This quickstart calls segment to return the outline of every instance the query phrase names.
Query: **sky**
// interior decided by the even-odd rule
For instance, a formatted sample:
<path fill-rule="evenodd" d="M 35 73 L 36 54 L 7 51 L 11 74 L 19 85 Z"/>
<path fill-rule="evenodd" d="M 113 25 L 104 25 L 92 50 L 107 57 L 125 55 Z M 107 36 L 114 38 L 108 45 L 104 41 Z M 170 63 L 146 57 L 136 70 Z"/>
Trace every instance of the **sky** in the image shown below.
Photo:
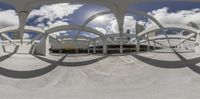
<path fill-rule="evenodd" d="M 62 4 L 57 4 L 45 5 L 38 8 L 32 10 L 29 15 L 28 18 L 26 25 L 39 27 L 45 29 L 47 29 L 55 26 L 72 24 L 75 25 L 82 25 L 86 20 L 88 18 L 96 13 L 103 11 L 110 10 L 105 7 L 99 5 L 89 4 L 78 4 L 60 3 Z M 161 1 L 157 2 L 150 2 L 142 3 L 130 4 L 128 10 L 134 9 L 141 10 L 151 15 L 157 19 L 157 20 L 163 24 L 185 24 L 185 25 L 190 22 L 195 22 L 199 27 L 200 25 L 200 3 L 185 2 L 171 1 Z M 87 26 L 97 30 L 105 34 L 119 33 L 116 19 L 113 14 L 109 14 L 97 18 L 90 22 Z M 19 24 L 18 20 L 18 16 L 14 8 L 8 4 L 0 3 L 0 28 L 17 25 Z M 124 32 L 128 31 L 126 30 L 131 30 L 131 33 L 134 33 L 136 21 L 140 24 L 145 26 L 145 28 L 149 28 L 155 25 L 153 22 L 145 17 L 133 14 L 129 14 L 127 13 L 124 20 Z M 74 36 L 80 31 L 73 30 L 69 30 L 71 31 L 61 31 L 53 34 L 58 35 L 67 35 Z M 97 37 L 99 36 L 86 32 L 81 32 L 81 35 L 84 35 L 90 37 Z M 34 37 L 37 33 L 26 33 L 24 37 L 25 38 L 30 38 Z"/>

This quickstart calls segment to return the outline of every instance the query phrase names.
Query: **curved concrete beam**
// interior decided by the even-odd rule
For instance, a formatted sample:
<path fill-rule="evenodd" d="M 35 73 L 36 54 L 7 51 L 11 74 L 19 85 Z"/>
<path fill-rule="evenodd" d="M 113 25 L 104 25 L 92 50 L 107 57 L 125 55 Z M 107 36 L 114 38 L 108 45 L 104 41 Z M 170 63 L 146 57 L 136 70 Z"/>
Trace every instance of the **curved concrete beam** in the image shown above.
<path fill-rule="evenodd" d="M 117 34 L 107 34 L 104 36 L 109 37 L 119 37 L 121 35 Z M 136 35 L 134 34 L 123 34 L 123 37 L 134 37 Z"/>
<path fill-rule="evenodd" d="M 147 13 L 142 11 L 136 10 L 132 9 L 134 10 L 127 11 L 128 13 L 137 14 L 143 16 L 144 16 L 150 19 L 158 25 L 158 27 L 163 28 L 162 24 L 158 21 L 152 16 L 148 14 Z M 104 11 L 99 13 L 98 13 L 94 15 L 93 15 L 86 20 L 83 25 L 83 27 L 84 27 L 93 20 L 99 16 L 100 16 L 113 13 L 112 11 Z M 80 30 L 77 34 L 78 35 L 80 35 L 80 31 L 81 32 Z"/>
<path fill-rule="evenodd" d="M 100 12 L 91 16 L 84 22 L 83 26 L 85 26 L 93 20 L 98 17 L 104 15 L 114 13 L 111 11 L 102 11 L 104 12 Z"/>
<path fill-rule="evenodd" d="M 186 38 L 186 39 L 181 40 L 177 45 L 179 45 L 183 42 L 189 39 L 193 39 L 191 38 L 197 35 L 193 33 L 189 34 Z"/>
<path fill-rule="evenodd" d="M 73 30 L 77 30 L 89 32 L 93 34 L 99 35 L 100 36 L 104 38 L 105 38 L 105 35 L 102 33 L 96 30 L 89 27 L 83 27 L 79 25 L 60 25 L 62 26 L 57 26 L 50 28 L 46 30 L 46 33 L 50 34 L 60 31 Z"/>
<path fill-rule="evenodd" d="M 170 29 L 180 29 L 184 30 L 194 33 L 198 34 L 196 33 L 200 33 L 200 31 L 194 28 L 188 26 L 175 24 L 170 24 L 168 25 L 164 25 L 163 24 L 164 28 L 153 27 L 149 29 L 145 30 L 138 34 L 138 36 L 142 36 L 151 32 L 158 31 L 156 30 Z"/>
<path fill-rule="evenodd" d="M 158 30 L 169 29 L 180 29 L 188 31 L 192 33 L 196 33 L 194 34 L 200 33 L 200 31 L 194 28 L 188 26 L 175 24 L 167 24 L 169 25 L 164 25 L 163 24 L 164 28 L 154 27 L 147 29 L 143 31 L 138 34 L 139 37 L 144 35 Z M 129 43 L 135 39 L 136 38 L 132 38 L 129 42 Z"/>
<path fill-rule="evenodd" d="M 168 37 L 168 39 L 183 39 L 187 39 L 187 36 L 173 35 L 167 35 Z M 165 36 L 166 35 L 162 35 L 160 36 L 150 37 L 149 40 L 156 40 L 163 39 L 167 39 Z"/>
<path fill-rule="evenodd" d="M 24 31 L 27 32 L 34 32 L 39 34 L 35 37 L 42 36 L 45 32 L 43 29 L 31 26 L 25 26 L 25 27 Z M 0 34 L 7 33 L 7 32 L 11 32 L 16 33 L 14 32 L 18 31 L 19 26 L 9 26 L 11 27 L 7 27 L 0 29 Z M 32 42 L 37 39 L 35 38 L 34 38 L 30 41 Z"/>
<path fill-rule="evenodd" d="M 144 16 L 150 19 L 154 22 L 161 28 L 163 27 L 161 23 L 158 21 L 152 16 L 142 11 L 136 10 L 130 10 L 126 12 L 129 12 L 127 13 L 137 14 L 143 16 Z M 83 25 L 83 28 L 85 26 L 93 20 L 99 16 L 100 16 L 113 13 L 112 11 L 104 11 L 99 13 L 98 13 L 94 15 L 93 15 L 86 20 Z"/>
<path fill-rule="evenodd" d="M 165 27 L 163 28 L 172 29 L 180 29 L 184 30 L 198 34 L 199 32 L 200 34 L 200 30 L 194 28 L 189 26 L 176 24 L 167 24 L 163 26 Z"/>
<path fill-rule="evenodd" d="M 1 34 L 0 35 L 1 36 L 13 43 L 15 45 L 17 45 L 11 38 L 6 35 L 6 34 L 3 33 Z"/>
<path fill-rule="evenodd" d="M 31 26 L 25 26 L 25 32 L 33 32 L 43 34 L 45 33 L 45 31 L 39 28 Z M 0 29 L 0 34 L 3 33 L 11 32 L 15 32 L 18 31 L 19 26 L 10 26 L 8 27 L 7 27 Z"/>
<path fill-rule="evenodd" d="M 16 32 L 14 31 L 18 30 L 19 26 L 10 26 L 8 27 L 7 27 L 0 29 L 0 34 L 10 32 Z"/>
<path fill-rule="evenodd" d="M 62 26 L 57 26 L 50 28 L 45 31 L 45 33 L 50 34 L 60 31 L 71 30 L 77 30 L 89 32 L 93 34 L 95 34 L 101 37 L 101 38 L 104 42 L 105 40 L 111 43 L 115 43 L 110 39 L 105 37 L 105 35 L 99 31 L 96 30 L 89 27 L 83 27 L 79 25 L 60 25 Z"/>
<path fill-rule="evenodd" d="M 34 33 L 44 34 L 46 32 L 42 29 L 37 27 L 29 26 L 25 26 L 25 32 L 36 32 Z"/>
<path fill-rule="evenodd" d="M 84 41 L 89 42 L 91 40 L 85 39 L 77 39 L 77 41 Z M 63 39 L 65 40 L 61 40 L 64 41 L 75 41 L 72 39 Z"/>
<path fill-rule="evenodd" d="M 193 39 L 186 37 L 188 36 L 183 36 L 173 35 L 175 36 L 171 35 L 167 35 L 168 37 L 167 39 L 165 35 L 161 35 L 163 36 L 159 36 L 151 37 L 150 36 L 149 41 L 159 40 L 168 39 L 179 39 L 183 40 L 196 41 Z M 142 43 L 147 42 L 147 40 L 144 40 L 144 39 L 139 42 Z"/>
<path fill-rule="evenodd" d="M 94 40 L 94 38 L 88 37 L 83 35 L 79 35 L 79 37 L 77 38 L 84 39 Z M 61 39 L 65 39 L 69 38 L 74 39 L 76 37 L 65 36 L 61 36 L 57 38 Z"/>

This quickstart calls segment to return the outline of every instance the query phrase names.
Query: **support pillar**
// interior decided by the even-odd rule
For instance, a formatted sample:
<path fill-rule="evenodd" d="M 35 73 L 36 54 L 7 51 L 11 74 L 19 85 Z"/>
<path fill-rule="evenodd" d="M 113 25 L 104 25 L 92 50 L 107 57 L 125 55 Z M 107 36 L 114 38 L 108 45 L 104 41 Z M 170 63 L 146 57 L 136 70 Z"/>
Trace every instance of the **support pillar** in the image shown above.
<path fill-rule="evenodd" d="M 88 47 L 87 51 L 88 55 L 90 53 L 90 49 Z"/>
<path fill-rule="evenodd" d="M 4 45 L 2 45 L 3 52 L 6 52 L 6 49 Z"/>
<path fill-rule="evenodd" d="M 119 31 L 120 41 L 120 45 L 119 43 L 120 47 L 120 53 L 123 53 L 123 40 L 122 42 L 123 33 L 124 19 L 125 14 L 124 11 L 119 11 L 119 12 L 116 16 L 116 17 L 118 24 Z"/>
<path fill-rule="evenodd" d="M 93 54 L 96 54 L 96 41 L 94 39 L 93 44 Z"/>
<path fill-rule="evenodd" d="M 140 50 L 140 36 L 139 38 L 138 33 L 142 32 L 145 28 L 143 28 L 145 27 L 141 25 L 136 22 L 135 28 L 136 38 L 136 43 L 137 41 L 136 47 L 136 51 L 139 52 Z"/>
<path fill-rule="evenodd" d="M 90 42 L 92 41 L 89 41 L 88 44 L 87 52 L 89 55 L 90 51 Z"/>
<path fill-rule="evenodd" d="M 158 46 L 160 50 L 161 48 L 161 46 L 158 42 Z"/>
<path fill-rule="evenodd" d="M 5 52 L 5 48 L 3 44 L 2 43 L 1 41 L 0 43 L 0 53 L 4 53 Z"/>
<path fill-rule="evenodd" d="M 150 43 L 148 34 L 146 34 L 147 44 L 147 51 L 150 51 Z"/>
<path fill-rule="evenodd" d="M 120 53 L 123 53 L 123 43 L 122 39 L 123 35 L 124 34 L 120 33 Z"/>
<path fill-rule="evenodd" d="M 138 35 L 136 38 L 136 51 L 139 52 L 140 50 L 140 41 Z"/>
<path fill-rule="evenodd" d="M 19 36 L 21 40 L 21 44 L 23 44 L 23 36 L 25 31 L 24 30 L 26 23 L 27 18 L 29 14 L 29 12 L 27 11 L 21 11 L 18 13 L 19 19 Z"/>
<path fill-rule="evenodd" d="M 154 45 L 154 49 L 155 51 L 157 46 L 155 41 L 153 41 Z"/>
<path fill-rule="evenodd" d="M 103 40 L 103 54 L 107 54 L 107 41 L 105 40 Z"/>
<path fill-rule="evenodd" d="M 181 50 L 184 50 L 185 52 L 185 43 L 183 41 L 181 44 Z"/>
<path fill-rule="evenodd" d="M 49 46 L 50 48 L 49 43 L 49 35 L 47 34 L 46 33 L 42 39 L 39 44 L 36 45 L 36 52 L 34 53 L 46 56 L 50 55 L 49 54 Z"/>
<path fill-rule="evenodd" d="M 47 35 L 49 34 L 45 35 L 45 40 L 46 38 L 45 43 L 45 56 L 48 56 L 49 54 L 49 47 L 50 49 L 49 42 L 49 35 Z"/>

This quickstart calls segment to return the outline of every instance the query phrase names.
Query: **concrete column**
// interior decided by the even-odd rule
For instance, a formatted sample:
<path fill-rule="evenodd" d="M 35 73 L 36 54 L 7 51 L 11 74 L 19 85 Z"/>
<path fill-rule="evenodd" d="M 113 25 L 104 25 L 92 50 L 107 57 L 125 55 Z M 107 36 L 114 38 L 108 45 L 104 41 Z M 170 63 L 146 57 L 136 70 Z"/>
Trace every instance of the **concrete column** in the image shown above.
<path fill-rule="evenodd" d="M 90 51 L 90 43 L 91 41 L 88 42 L 88 47 L 87 52 L 89 55 Z"/>
<path fill-rule="evenodd" d="M 107 41 L 105 40 L 103 40 L 103 54 L 107 54 Z"/>
<path fill-rule="evenodd" d="M 155 51 L 157 46 L 155 41 L 153 41 L 154 47 L 154 49 Z"/>
<path fill-rule="evenodd" d="M 29 14 L 29 12 L 27 11 L 21 11 L 18 13 L 19 19 L 19 36 L 21 40 L 21 44 L 23 44 L 23 36 L 25 31 L 24 30 L 26 24 L 27 18 Z"/>
<path fill-rule="evenodd" d="M 6 49 L 4 45 L 2 45 L 3 52 L 6 52 Z"/>
<path fill-rule="evenodd" d="M 185 43 L 183 41 L 181 44 L 181 49 L 183 50 L 187 49 L 185 47 Z"/>
<path fill-rule="evenodd" d="M 90 53 L 90 49 L 88 47 L 87 53 L 89 54 Z"/>
<path fill-rule="evenodd" d="M 38 44 L 36 49 L 38 50 L 36 50 L 37 52 L 35 53 L 40 54 L 46 56 L 50 55 L 49 54 L 49 46 L 50 48 L 49 43 L 49 35 L 47 34 L 46 33 L 42 39 L 39 44 Z"/>
<path fill-rule="evenodd" d="M 120 38 L 120 45 L 119 43 L 120 47 L 120 53 L 123 53 L 123 44 L 122 40 L 123 32 L 124 21 L 125 13 L 123 11 L 119 11 L 119 13 L 115 15 L 118 23 L 119 32 Z"/>
<path fill-rule="evenodd" d="M 122 42 L 123 34 L 122 33 L 118 34 L 120 35 L 120 53 L 123 53 L 123 40 Z M 121 31 L 123 31 L 122 29 Z"/>
<path fill-rule="evenodd" d="M 161 45 L 158 43 L 157 42 L 159 49 L 161 49 Z"/>
<path fill-rule="evenodd" d="M 5 51 L 5 49 L 3 48 L 5 48 L 2 43 L 1 41 L 0 44 L 0 53 L 4 53 Z"/>
<path fill-rule="evenodd" d="M 139 37 L 136 37 L 136 51 L 139 52 L 140 50 L 140 41 Z"/>
<path fill-rule="evenodd" d="M 96 41 L 93 41 L 93 54 L 96 54 Z"/>
<path fill-rule="evenodd" d="M 49 42 L 49 35 L 44 36 L 46 37 L 45 44 L 45 56 L 48 56 L 49 54 L 49 47 L 50 49 Z"/>
<path fill-rule="evenodd" d="M 140 51 L 140 37 L 139 39 L 138 33 L 142 32 L 145 28 L 143 27 L 145 26 L 139 25 L 137 22 L 135 26 L 136 40 L 137 44 L 136 45 L 136 51 Z"/>
<path fill-rule="evenodd" d="M 146 34 L 147 46 L 147 51 L 150 51 L 150 43 L 148 34 Z"/>

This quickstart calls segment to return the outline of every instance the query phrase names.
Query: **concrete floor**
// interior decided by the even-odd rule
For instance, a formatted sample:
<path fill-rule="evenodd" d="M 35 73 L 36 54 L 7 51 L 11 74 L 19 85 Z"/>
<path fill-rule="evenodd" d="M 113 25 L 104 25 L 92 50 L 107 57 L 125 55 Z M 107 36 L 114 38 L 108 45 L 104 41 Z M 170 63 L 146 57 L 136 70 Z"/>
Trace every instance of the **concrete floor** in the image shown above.
<path fill-rule="evenodd" d="M 82 54 L 70 55 L 63 55 L 55 54 L 48 57 L 35 56 L 22 54 L 1 54 L 0 63 L 0 98 L 3 99 L 199 99 L 200 95 L 200 66 L 200 55 L 190 52 L 185 53 L 181 51 L 169 49 L 154 51 L 156 52 L 135 53 L 127 55 L 111 55 L 107 56 L 99 55 L 86 55 Z"/>

